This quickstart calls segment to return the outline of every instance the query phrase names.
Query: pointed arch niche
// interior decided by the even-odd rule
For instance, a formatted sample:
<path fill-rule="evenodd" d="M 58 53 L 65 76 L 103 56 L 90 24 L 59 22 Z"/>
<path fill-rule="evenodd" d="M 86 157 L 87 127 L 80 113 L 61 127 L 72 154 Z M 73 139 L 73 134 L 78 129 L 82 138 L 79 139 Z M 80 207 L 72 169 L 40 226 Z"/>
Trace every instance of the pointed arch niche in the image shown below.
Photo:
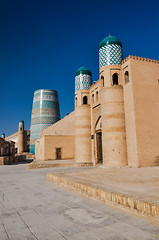
<path fill-rule="evenodd" d="M 102 129 L 101 116 L 99 116 L 96 122 L 95 127 L 95 154 L 96 162 L 99 163 L 103 163 L 103 159 L 102 146 Z"/>

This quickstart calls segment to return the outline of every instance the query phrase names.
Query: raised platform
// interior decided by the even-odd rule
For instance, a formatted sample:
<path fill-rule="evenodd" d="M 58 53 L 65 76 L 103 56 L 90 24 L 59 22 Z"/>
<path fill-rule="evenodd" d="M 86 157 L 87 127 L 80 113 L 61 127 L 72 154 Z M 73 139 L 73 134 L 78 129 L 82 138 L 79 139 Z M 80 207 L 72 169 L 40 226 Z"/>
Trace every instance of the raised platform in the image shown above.
<path fill-rule="evenodd" d="M 151 216 L 156 220 L 159 221 L 159 167 L 145 168 L 121 168 L 108 169 L 100 167 L 88 169 L 78 172 L 70 171 L 72 172 L 52 173 L 47 173 L 47 179 L 51 182 L 61 185 L 72 190 L 75 190 L 90 197 L 95 198 L 105 203 L 111 203 L 116 204 L 133 211 Z"/>
<path fill-rule="evenodd" d="M 75 163 L 75 161 L 71 159 L 72 160 L 51 160 L 45 161 L 35 160 L 31 163 L 29 165 L 29 169 L 47 168 L 58 167 L 80 167 L 78 166 L 84 167 L 84 166 L 86 167 L 94 165 L 91 163 Z"/>

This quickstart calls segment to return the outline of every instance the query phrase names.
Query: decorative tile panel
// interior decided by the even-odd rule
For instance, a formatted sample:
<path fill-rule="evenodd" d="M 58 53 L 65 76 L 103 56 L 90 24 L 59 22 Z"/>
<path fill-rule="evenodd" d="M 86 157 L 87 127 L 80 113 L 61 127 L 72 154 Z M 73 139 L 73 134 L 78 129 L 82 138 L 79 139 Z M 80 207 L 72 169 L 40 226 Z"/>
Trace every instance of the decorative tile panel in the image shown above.
<path fill-rule="evenodd" d="M 52 115 L 58 115 L 59 117 L 60 113 L 58 107 L 57 109 L 53 108 L 54 109 L 50 108 L 40 108 L 42 109 L 39 108 L 37 109 L 33 109 L 32 112 L 32 117 L 35 117 L 33 116 L 37 117 L 39 115 L 47 115 L 45 116 Z"/>
<path fill-rule="evenodd" d="M 75 77 L 75 91 L 84 90 L 89 90 L 90 87 L 92 83 L 92 77 L 89 75 L 85 74 L 81 74 Z"/>
<path fill-rule="evenodd" d="M 106 45 L 100 48 L 99 51 L 99 68 L 100 68 L 107 65 L 121 65 L 122 63 L 123 56 L 122 51 L 122 47 L 120 45 L 114 44 L 109 44 L 111 45 Z"/>
<path fill-rule="evenodd" d="M 58 99 L 58 97 L 56 96 L 47 95 L 43 94 L 42 96 L 36 95 L 34 97 L 34 103 L 35 101 L 44 100 L 50 100 L 57 101 Z"/>
<path fill-rule="evenodd" d="M 54 118 L 55 123 L 57 120 L 57 116 L 56 115 L 52 115 L 50 116 L 41 116 L 33 117 L 31 120 L 31 124 L 45 123 L 48 122 L 46 123 L 51 123 L 52 124 Z"/>

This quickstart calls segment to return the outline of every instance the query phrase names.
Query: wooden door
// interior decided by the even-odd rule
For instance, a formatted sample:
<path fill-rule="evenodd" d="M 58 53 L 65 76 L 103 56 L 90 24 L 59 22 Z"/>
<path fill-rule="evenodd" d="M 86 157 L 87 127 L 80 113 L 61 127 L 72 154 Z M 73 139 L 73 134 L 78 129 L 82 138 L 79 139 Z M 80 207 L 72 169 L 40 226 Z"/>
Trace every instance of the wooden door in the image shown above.
<path fill-rule="evenodd" d="M 96 133 L 96 137 L 97 149 L 97 161 L 98 163 L 102 163 L 103 162 L 102 151 L 102 133 L 100 132 L 98 133 Z"/>
<path fill-rule="evenodd" d="M 61 148 L 56 148 L 56 159 L 59 160 L 61 159 Z"/>

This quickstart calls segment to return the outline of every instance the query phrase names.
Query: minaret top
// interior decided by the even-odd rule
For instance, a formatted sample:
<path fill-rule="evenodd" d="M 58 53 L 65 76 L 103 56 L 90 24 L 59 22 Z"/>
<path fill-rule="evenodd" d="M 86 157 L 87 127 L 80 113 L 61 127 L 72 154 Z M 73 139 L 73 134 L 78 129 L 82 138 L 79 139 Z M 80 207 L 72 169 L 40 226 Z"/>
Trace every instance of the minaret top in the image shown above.
<path fill-rule="evenodd" d="M 122 45 L 121 41 L 117 38 L 109 35 L 100 42 L 99 49 L 99 68 L 104 67 L 102 66 L 113 65 L 120 65 L 122 64 L 123 56 L 122 49 Z"/>
<path fill-rule="evenodd" d="M 115 44 L 120 45 L 122 48 L 122 44 L 121 41 L 117 38 L 113 36 L 112 37 L 109 33 L 109 36 L 108 36 L 101 41 L 99 47 L 100 48 L 106 45 Z"/>
<path fill-rule="evenodd" d="M 82 66 L 83 67 L 81 67 L 78 69 L 77 70 L 75 73 L 75 91 L 84 90 L 89 90 L 90 87 L 92 83 L 92 75 L 91 71 L 87 68 Z"/>
<path fill-rule="evenodd" d="M 75 75 L 76 76 L 80 75 L 81 74 L 86 74 L 92 76 L 92 75 L 91 71 L 87 68 L 83 66 L 81 67 L 80 68 L 76 70 Z"/>
<path fill-rule="evenodd" d="M 23 124 L 25 122 L 22 120 L 18 122 L 21 123 Z"/>

